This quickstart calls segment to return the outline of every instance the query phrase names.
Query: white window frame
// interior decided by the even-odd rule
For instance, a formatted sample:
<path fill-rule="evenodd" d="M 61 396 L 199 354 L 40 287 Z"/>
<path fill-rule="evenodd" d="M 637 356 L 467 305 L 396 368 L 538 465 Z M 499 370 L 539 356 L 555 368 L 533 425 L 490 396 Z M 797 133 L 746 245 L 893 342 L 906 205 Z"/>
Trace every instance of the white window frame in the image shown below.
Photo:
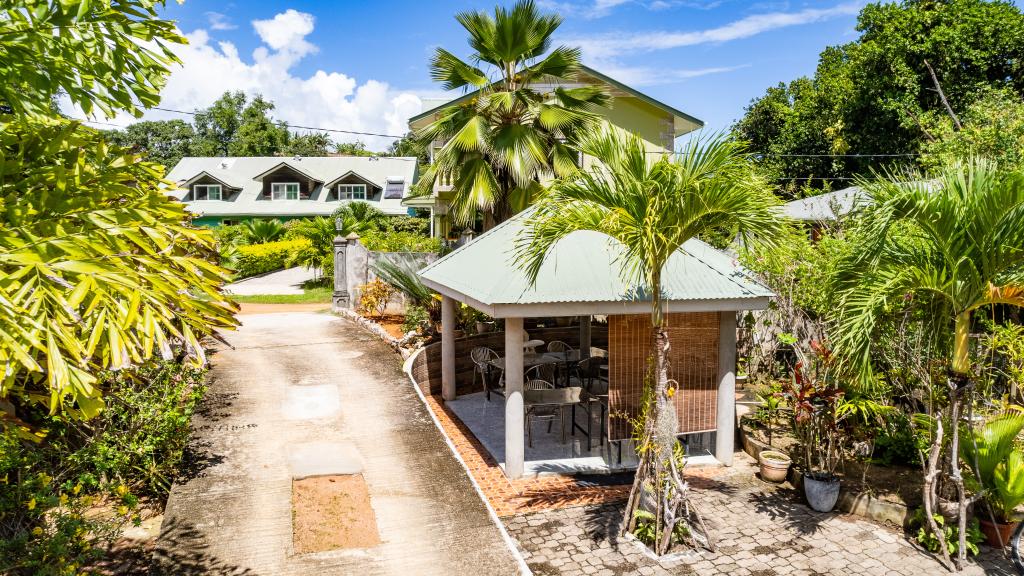
<path fill-rule="evenodd" d="M 367 188 L 365 184 L 337 184 L 337 195 L 339 200 L 356 200 L 367 201 Z M 357 193 L 362 195 L 357 197 Z"/>
<path fill-rule="evenodd" d="M 195 184 L 193 187 L 193 199 L 198 200 L 222 200 L 223 196 L 222 192 L 222 188 L 220 184 Z M 205 193 L 204 197 L 199 198 L 199 189 L 203 189 Z M 216 198 L 211 197 L 211 191 L 216 189 Z"/>
<path fill-rule="evenodd" d="M 299 182 L 275 182 L 271 184 L 271 200 L 300 200 L 301 188 Z M 289 197 L 289 186 L 295 186 L 294 197 Z"/>

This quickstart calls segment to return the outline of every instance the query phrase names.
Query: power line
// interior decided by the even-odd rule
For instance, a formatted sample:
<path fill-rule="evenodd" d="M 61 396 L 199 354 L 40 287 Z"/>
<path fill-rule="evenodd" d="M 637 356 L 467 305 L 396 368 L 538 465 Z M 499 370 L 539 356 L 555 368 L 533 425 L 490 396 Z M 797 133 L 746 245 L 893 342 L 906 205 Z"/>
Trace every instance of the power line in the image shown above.
<path fill-rule="evenodd" d="M 283 121 L 271 121 L 275 124 L 283 127 L 318 131 L 359 135 L 399 139 L 405 137 L 401 135 L 396 135 L 358 131 L 339 129 L 315 127 L 289 124 Z M 159 107 L 153 107 L 152 109 L 181 114 L 195 116 L 198 112 L 192 112 Z"/>

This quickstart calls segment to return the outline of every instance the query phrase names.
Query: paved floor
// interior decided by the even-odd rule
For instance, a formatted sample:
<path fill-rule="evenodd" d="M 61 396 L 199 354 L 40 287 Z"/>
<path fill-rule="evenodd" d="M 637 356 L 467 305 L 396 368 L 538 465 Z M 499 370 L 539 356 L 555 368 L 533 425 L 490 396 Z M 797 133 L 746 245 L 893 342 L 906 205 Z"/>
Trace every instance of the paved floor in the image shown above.
<path fill-rule="evenodd" d="M 241 330 L 226 336 L 235 349 L 221 349 L 213 355 L 212 383 L 201 412 L 196 417 L 187 478 L 175 485 L 169 497 L 156 556 L 167 574 L 351 574 L 372 575 L 453 574 L 516 574 L 518 567 L 498 528 L 399 367 L 399 359 L 391 349 L 350 322 L 326 314 L 283 313 L 244 316 Z M 374 548 L 299 555 L 292 550 L 291 481 L 296 475 L 361 470 L 368 485 L 382 544 Z"/>
<path fill-rule="evenodd" d="M 938 561 L 915 546 L 900 532 L 853 516 L 815 513 L 790 491 L 779 490 L 754 478 L 753 461 L 746 457 L 740 464 L 712 478 L 689 477 L 695 498 L 716 541 L 718 551 L 695 553 L 676 561 L 663 564 L 645 555 L 633 541 L 617 537 L 623 506 L 621 502 L 550 510 L 504 518 L 507 526 L 520 545 L 531 569 L 539 576 L 597 574 L 603 576 L 689 574 L 703 575 L 758 576 L 862 575 L 917 576 L 949 574 Z M 1009 563 L 993 551 L 983 546 L 983 554 L 961 573 L 967 575 L 1015 575 Z"/>
<path fill-rule="evenodd" d="M 248 278 L 227 285 L 225 289 L 228 293 L 236 295 L 300 295 L 304 293 L 302 287 L 303 283 L 314 279 L 314 270 L 301 267 L 294 267 L 254 277 Z"/>

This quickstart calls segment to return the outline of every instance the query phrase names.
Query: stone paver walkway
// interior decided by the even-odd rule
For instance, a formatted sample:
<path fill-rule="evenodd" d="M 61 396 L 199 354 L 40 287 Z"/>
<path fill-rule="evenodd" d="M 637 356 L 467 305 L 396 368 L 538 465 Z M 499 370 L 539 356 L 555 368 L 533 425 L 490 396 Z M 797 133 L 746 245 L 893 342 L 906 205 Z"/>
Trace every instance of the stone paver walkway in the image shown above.
<path fill-rule="evenodd" d="M 279 313 L 242 316 L 243 327 L 225 336 L 235 349 L 222 348 L 212 355 L 213 368 L 209 393 L 193 423 L 196 432 L 190 447 L 188 477 L 173 486 L 168 502 L 155 557 L 167 574 L 345 574 L 410 576 L 414 574 L 516 574 L 519 567 L 499 528 L 400 368 L 400 360 L 390 348 L 352 323 L 326 314 Z M 292 546 L 292 478 L 309 472 L 332 473 L 362 470 L 382 542 L 374 548 L 295 554 Z"/>
<path fill-rule="evenodd" d="M 915 546 L 900 532 L 854 516 L 815 513 L 790 491 L 779 489 L 755 479 L 753 461 L 743 456 L 732 469 L 720 469 L 719 474 L 688 475 L 699 506 L 716 540 L 717 552 L 699 552 L 665 565 L 645 555 L 633 541 L 617 537 L 623 502 L 551 510 L 505 518 L 506 525 L 517 540 L 531 568 L 538 575 L 656 575 L 679 574 L 749 576 L 869 575 L 916 576 L 949 574 L 938 561 Z M 982 546 L 983 552 L 962 574 L 1014 575 L 1013 567 L 997 553 Z"/>

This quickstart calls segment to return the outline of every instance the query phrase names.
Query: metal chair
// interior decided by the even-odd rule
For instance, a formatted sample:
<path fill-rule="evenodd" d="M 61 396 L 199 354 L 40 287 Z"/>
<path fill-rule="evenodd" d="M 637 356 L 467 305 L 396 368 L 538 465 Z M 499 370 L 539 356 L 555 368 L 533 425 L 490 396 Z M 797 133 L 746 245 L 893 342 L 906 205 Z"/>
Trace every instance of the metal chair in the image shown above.
<path fill-rule="evenodd" d="M 490 362 L 501 357 L 493 350 L 486 347 L 477 347 L 471 350 L 470 356 L 475 366 L 473 378 L 473 384 L 475 385 L 477 373 L 479 374 L 483 388 L 486 394 L 486 399 L 489 403 L 492 388 L 491 383 L 491 378 L 494 371 L 498 370 Z M 503 373 L 498 374 L 498 385 L 495 392 L 503 396 Z"/>
<path fill-rule="evenodd" d="M 565 386 L 571 385 L 570 378 L 572 369 L 579 360 L 580 357 L 579 352 L 564 342 L 555 340 L 549 343 L 546 350 L 550 353 L 562 354 L 563 360 L 562 367 L 565 377 Z"/>
<path fill-rule="evenodd" d="M 554 420 L 558 419 L 561 428 L 561 409 L 548 407 L 537 407 L 529 406 L 525 413 L 528 441 L 528 446 L 532 448 L 532 423 L 534 418 L 548 421 L 548 433 L 550 433 Z M 531 390 L 550 390 L 555 388 L 553 384 L 543 379 L 530 379 L 525 382 L 523 386 L 524 391 Z M 539 368 L 542 366 L 537 366 L 533 368 Z"/>
<path fill-rule="evenodd" d="M 555 381 L 556 373 L 556 364 L 552 362 L 536 365 L 527 370 L 524 375 L 524 381 L 528 381 L 537 380 L 544 381 L 551 383 Z"/>

